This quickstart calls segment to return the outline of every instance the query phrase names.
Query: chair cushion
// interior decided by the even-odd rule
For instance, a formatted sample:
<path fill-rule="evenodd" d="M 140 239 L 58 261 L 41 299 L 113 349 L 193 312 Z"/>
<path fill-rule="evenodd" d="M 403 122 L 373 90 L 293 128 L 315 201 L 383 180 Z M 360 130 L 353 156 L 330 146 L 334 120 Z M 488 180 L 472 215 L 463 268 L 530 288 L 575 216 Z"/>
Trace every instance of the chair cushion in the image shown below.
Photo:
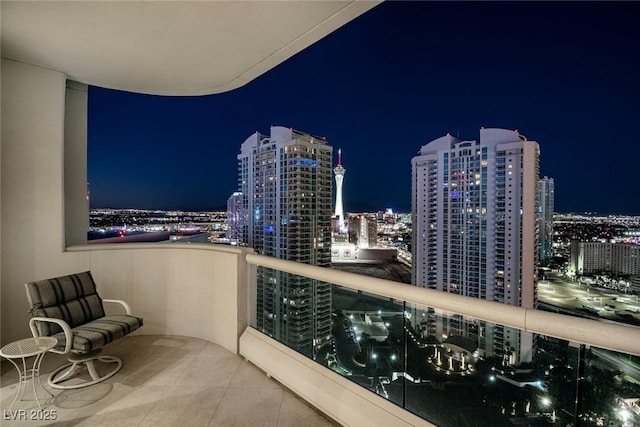
<path fill-rule="evenodd" d="M 97 294 L 95 282 L 90 272 L 86 272 L 33 282 L 27 284 L 27 293 L 31 307 L 31 316 L 38 316 L 62 319 L 72 328 L 100 318 L 105 316 L 101 298 Z M 61 332 L 61 328 L 53 323 L 38 322 L 38 329 L 41 335 L 50 336 Z"/>
<path fill-rule="evenodd" d="M 72 329 L 73 335 L 72 350 L 78 352 L 88 352 L 97 349 L 134 331 L 143 325 L 143 319 L 137 317 L 126 315 L 119 315 L 117 316 L 106 316 L 101 318 L 76 327 Z M 63 332 L 52 335 L 59 340 L 56 349 L 63 350 L 66 344 L 65 336 Z"/>

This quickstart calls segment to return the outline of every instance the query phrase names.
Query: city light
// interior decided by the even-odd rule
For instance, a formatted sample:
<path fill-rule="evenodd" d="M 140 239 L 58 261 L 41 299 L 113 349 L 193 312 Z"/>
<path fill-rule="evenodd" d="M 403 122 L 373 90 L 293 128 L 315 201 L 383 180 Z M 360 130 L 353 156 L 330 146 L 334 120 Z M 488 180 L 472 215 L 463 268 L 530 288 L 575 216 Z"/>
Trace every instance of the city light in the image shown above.
<path fill-rule="evenodd" d="M 368 375 L 373 364 L 379 373 L 386 368 L 396 374 L 408 375 L 410 359 L 402 359 L 407 366 L 400 365 L 402 347 L 382 347 L 385 338 L 401 332 L 407 344 L 425 356 L 420 358 L 434 376 L 472 378 L 482 374 L 486 355 L 477 348 L 466 349 L 466 354 L 454 347 L 459 333 L 452 329 L 429 331 L 428 326 L 440 316 L 423 307 L 396 311 L 386 306 L 361 308 L 350 307 L 343 312 L 348 342 L 360 353 L 355 362 L 363 364 L 363 374 Z M 628 310 L 628 316 L 639 316 L 637 297 L 627 281 L 621 289 L 600 289 L 618 284 L 615 280 L 607 281 L 605 274 L 590 278 L 583 275 L 567 278 L 559 268 L 544 267 L 537 289 L 538 301 L 567 308 L 574 306 L 578 309 L 584 305 L 592 305 L 601 317 L 609 316 L 611 320 Z M 107 235 L 109 221 L 123 221 L 116 231 L 129 233 L 138 231 L 155 232 L 172 228 L 181 232 L 195 232 L 200 227 L 211 233 L 225 233 L 227 212 L 203 212 L 116 210 L 98 210 L 90 212 L 95 234 Z M 566 409 L 555 394 L 558 384 L 554 383 L 553 374 L 557 364 L 549 364 L 553 359 L 544 360 L 544 368 L 520 378 L 512 372 L 519 366 L 512 354 L 503 359 L 507 365 L 492 366 L 494 373 L 486 376 L 484 387 L 502 392 L 516 384 L 521 388 L 525 383 L 529 392 L 518 404 L 534 413 L 553 419 Z M 411 219 L 409 215 L 396 214 L 389 218 L 382 212 L 370 214 L 377 226 L 378 244 L 398 250 L 398 258 L 410 269 Z M 342 366 L 336 357 L 337 353 L 343 351 L 339 343 L 333 341 L 331 353 L 325 360 L 328 367 L 342 374 L 355 375 L 359 366 Z M 635 414 L 626 407 L 621 407 L 614 412 L 623 425 L 633 425 Z M 266 224 L 261 226 L 264 233 L 275 232 L 276 227 L 287 226 L 291 217 L 283 217 L 276 225 Z M 282 292 L 280 300 L 289 306 L 303 301 L 298 295 L 294 300 Z M 391 319 L 395 314 L 405 317 L 394 332 Z M 464 208 L 465 215 L 487 215 L 480 210 Z M 476 321 L 480 336 L 487 336 L 486 327 Z M 507 276 L 508 270 L 501 266 L 497 273 L 501 278 Z M 553 251 L 560 252 L 569 248 L 555 243 Z M 628 219 L 624 224 L 636 224 L 640 229 L 640 217 L 634 222 Z M 415 383 L 425 382 L 431 379 L 416 376 Z M 594 414 L 594 420 L 603 419 L 601 414 Z M 613 219 L 607 218 L 607 228 L 613 223 Z M 568 362 L 566 368 L 572 370 L 576 367 Z M 508 406 L 504 415 L 509 416 L 512 411 Z M 386 362 L 380 366 L 376 363 L 379 358 Z M 570 228 L 566 225 L 562 229 L 566 235 Z M 268 314 L 269 319 L 276 320 L 275 314 Z M 514 288 L 504 283 L 505 290 Z M 437 344 L 430 343 L 428 339 L 435 339 Z M 389 373 L 388 382 L 394 382 Z M 473 355 L 473 359 L 462 359 Z M 473 360 L 475 368 L 469 365 Z M 553 390 L 555 395 L 547 394 Z M 386 336 L 379 333 L 385 331 Z"/>

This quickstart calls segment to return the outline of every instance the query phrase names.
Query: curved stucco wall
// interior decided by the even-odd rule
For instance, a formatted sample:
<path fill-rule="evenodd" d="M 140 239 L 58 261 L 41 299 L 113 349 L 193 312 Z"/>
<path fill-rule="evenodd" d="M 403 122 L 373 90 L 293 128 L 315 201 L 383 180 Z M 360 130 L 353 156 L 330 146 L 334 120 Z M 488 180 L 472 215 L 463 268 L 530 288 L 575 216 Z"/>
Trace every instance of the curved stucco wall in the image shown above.
<path fill-rule="evenodd" d="M 138 333 L 143 334 L 178 335 L 196 337 L 216 343 L 237 354 L 238 337 L 247 325 L 247 265 L 243 258 L 249 249 L 228 248 L 205 244 L 189 244 L 162 243 L 158 244 L 117 244 L 70 247 L 67 251 L 83 253 L 87 258 L 87 267 L 91 270 L 102 298 L 124 299 L 130 305 L 134 314 L 144 318 L 144 325 Z"/>

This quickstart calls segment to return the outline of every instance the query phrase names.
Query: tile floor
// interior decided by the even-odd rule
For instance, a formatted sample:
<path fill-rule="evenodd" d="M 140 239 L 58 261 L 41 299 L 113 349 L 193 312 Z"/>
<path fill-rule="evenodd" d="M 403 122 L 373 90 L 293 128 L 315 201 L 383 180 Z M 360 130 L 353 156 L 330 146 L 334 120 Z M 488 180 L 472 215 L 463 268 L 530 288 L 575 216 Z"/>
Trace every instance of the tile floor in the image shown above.
<path fill-rule="evenodd" d="M 1 426 L 8 426 L 117 426 L 245 427 L 271 426 L 276 427 L 329 427 L 338 425 L 322 415 L 277 382 L 269 378 L 255 366 L 215 344 L 203 340 L 177 336 L 140 336 L 128 336 L 104 348 L 103 354 L 116 355 L 122 359 L 123 367 L 115 376 L 103 382 L 86 388 L 74 390 L 52 390 L 53 398 L 37 387 L 45 415 L 55 413 L 56 420 L 43 421 L 30 419 L 38 408 L 31 387 L 27 388 L 23 401 L 16 402 L 11 413 L 8 410 L 18 388 L 18 375 L 16 369 L 4 359 L 1 364 L 0 391 Z M 50 390 L 46 384 L 48 373 L 65 362 L 65 356 L 51 353 L 45 356 L 41 368 L 43 383 Z M 22 414 L 28 419 L 24 420 L 11 419 Z"/>

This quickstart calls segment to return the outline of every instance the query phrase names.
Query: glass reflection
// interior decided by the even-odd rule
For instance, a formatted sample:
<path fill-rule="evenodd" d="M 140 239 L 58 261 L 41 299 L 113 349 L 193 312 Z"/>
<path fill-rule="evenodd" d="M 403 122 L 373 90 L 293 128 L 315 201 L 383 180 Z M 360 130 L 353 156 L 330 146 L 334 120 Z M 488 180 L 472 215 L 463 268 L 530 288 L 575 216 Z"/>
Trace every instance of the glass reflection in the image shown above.
<path fill-rule="evenodd" d="M 304 336 L 313 345 L 300 348 L 292 341 L 279 340 L 346 378 L 439 426 L 510 426 L 514 425 L 577 426 L 640 426 L 640 358 L 583 346 L 558 339 L 539 335 L 433 308 L 419 306 L 388 298 L 279 272 L 275 275 L 257 274 L 266 282 L 257 284 L 258 291 L 252 309 L 261 315 L 253 317 L 252 326 L 270 335 L 260 319 L 267 316 L 274 331 L 297 328 L 297 336 Z M 307 319 L 315 319 L 316 327 L 291 315 L 293 306 L 299 311 L 299 301 L 311 310 Z M 266 287 L 274 301 L 273 310 L 265 310 L 264 296 Z M 330 307 L 330 335 L 326 335 L 326 316 L 320 316 Z"/>

